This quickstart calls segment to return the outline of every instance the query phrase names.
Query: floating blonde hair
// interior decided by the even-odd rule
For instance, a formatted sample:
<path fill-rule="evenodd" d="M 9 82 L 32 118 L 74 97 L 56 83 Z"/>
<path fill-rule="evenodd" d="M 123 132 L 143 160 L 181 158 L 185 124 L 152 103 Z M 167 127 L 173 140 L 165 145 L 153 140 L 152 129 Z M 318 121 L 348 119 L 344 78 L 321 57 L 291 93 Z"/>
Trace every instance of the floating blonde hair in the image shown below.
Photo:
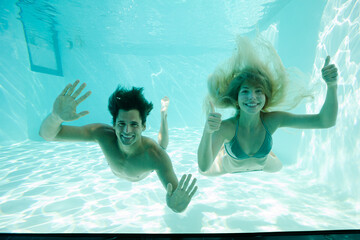
<path fill-rule="evenodd" d="M 237 94 L 241 85 L 244 81 L 256 83 L 260 84 L 264 91 L 266 98 L 266 103 L 262 111 L 266 112 L 278 109 L 293 109 L 300 101 L 306 97 L 313 97 L 307 90 L 296 83 L 292 84 L 292 89 L 297 91 L 290 91 L 289 83 L 290 85 L 289 73 L 294 71 L 285 69 L 279 56 L 270 42 L 259 36 L 251 42 L 248 38 L 239 36 L 236 40 L 237 48 L 232 57 L 222 64 L 218 66 L 208 79 L 208 94 L 206 101 L 211 100 L 216 107 L 223 108 L 233 107 L 238 110 L 237 101 Z M 297 75 L 301 74 L 297 71 Z"/>

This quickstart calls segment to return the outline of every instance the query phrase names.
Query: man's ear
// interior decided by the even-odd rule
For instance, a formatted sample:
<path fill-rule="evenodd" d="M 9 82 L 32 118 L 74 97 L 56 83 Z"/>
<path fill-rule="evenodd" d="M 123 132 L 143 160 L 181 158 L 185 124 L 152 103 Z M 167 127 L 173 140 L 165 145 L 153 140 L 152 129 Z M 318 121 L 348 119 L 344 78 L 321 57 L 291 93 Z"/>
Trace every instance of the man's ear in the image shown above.
<path fill-rule="evenodd" d="M 143 125 L 142 123 L 143 131 L 146 130 L 146 123 L 144 123 Z"/>

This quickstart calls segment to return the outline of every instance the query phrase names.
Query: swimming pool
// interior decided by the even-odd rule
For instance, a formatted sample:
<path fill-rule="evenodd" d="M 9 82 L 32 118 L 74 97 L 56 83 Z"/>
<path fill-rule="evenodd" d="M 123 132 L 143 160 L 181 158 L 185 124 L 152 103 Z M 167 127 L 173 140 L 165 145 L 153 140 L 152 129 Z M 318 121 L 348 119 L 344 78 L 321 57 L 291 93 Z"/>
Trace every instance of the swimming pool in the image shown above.
<path fill-rule="evenodd" d="M 0 55 L 0 104 L 1 108 L 0 151 L 0 232 L 87 232 L 148 233 L 158 232 L 183 233 L 295 231 L 335 229 L 358 229 L 360 225 L 359 152 L 360 147 L 358 122 L 359 116 L 359 49 L 360 3 L 356 1 L 312 1 L 229 1 L 153 1 L 151 5 L 143 1 L 105 1 L 100 4 L 95 1 L 81 2 L 19 1 L 1 1 L 0 30 L 2 51 Z M 315 101 L 299 107 L 294 111 L 311 113 L 318 111 L 324 98 L 325 86 L 318 84 L 324 57 L 329 54 L 338 66 L 340 73 L 338 94 L 339 98 L 339 113 L 336 127 L 324 130 L 280 130 L 274 136 L 274 151 L 286 166 L 278 173 L 270 174 L 255 172 L 210 178 L 197 174 L 196 153 L 203 127 L 202 100 L 206 93 L 206 78 L 216 66 L 231 54 L 236 34 L 254 35 L 256 26 L 273 42 L 286 66 L 296 66 L 311 76 L 311 82 L 317 89 Z M 63 87 L 76 79 L 84 80 L 93 94 L 81 105 L 81 110 L 89 110 L 91 114 L 73 123 L 79 125 L 96 122 L 111 123 L 110 115 L 107 111 L 107 99 L 118 84 L 145 87 L 145 96 L 154 103 L 154 109 L 148 119 L 148 128 L 145 135 L 155 139 L 160 123 L 160 99 L 165 95 L 170 97 L 169 117 L 170 139 L 168 150 L 178 177 L 185 173 L 191 173 L 198 178 L 199 189 L 185 213 L 175 214 L 165 205 L 165 191 L 154 174 L 140 182 L 132 183 L 119 179 L 112 174 L 99 147 L 91 143 L 67 143 L 45 142 L 37 135 L 41 121 L 51 111 L 52 103 Z"/>

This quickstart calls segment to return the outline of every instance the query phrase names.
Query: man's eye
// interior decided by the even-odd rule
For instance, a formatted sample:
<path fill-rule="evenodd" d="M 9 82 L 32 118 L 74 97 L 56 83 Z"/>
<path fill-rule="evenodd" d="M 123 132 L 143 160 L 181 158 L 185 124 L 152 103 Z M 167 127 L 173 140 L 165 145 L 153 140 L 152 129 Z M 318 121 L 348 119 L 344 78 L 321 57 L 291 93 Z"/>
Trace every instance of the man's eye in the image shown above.
<path fill-rule="evenodd" d="M 122 123 L 118 123 L 119 126 L 124 126 L 126 124 Z"/>
<path fill-rule="evenodd" d="M 138 127 L 138 124 L 130 124 L 134 127 Z"/>

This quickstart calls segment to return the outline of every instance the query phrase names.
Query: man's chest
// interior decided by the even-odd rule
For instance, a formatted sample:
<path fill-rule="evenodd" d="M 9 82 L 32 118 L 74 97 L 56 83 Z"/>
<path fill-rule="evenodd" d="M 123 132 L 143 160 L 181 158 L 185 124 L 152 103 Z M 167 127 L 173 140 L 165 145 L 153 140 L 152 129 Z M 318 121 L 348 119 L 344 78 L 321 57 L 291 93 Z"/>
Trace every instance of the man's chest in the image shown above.
<path fill-rule="evenodd" d="M 115 144 L 111 144 L 99 144 L 109 165 L 114 174 L 119 177 L 127 179 L 131 181 L 137 181 L 143 179 L 145 174 L 146 176 L 154 169 L 151 163 L 151 160 L 145 152 L 140 152 L 130 157 L 126 156 L 125 154 L 120 151 L 119 147 Z"/>

